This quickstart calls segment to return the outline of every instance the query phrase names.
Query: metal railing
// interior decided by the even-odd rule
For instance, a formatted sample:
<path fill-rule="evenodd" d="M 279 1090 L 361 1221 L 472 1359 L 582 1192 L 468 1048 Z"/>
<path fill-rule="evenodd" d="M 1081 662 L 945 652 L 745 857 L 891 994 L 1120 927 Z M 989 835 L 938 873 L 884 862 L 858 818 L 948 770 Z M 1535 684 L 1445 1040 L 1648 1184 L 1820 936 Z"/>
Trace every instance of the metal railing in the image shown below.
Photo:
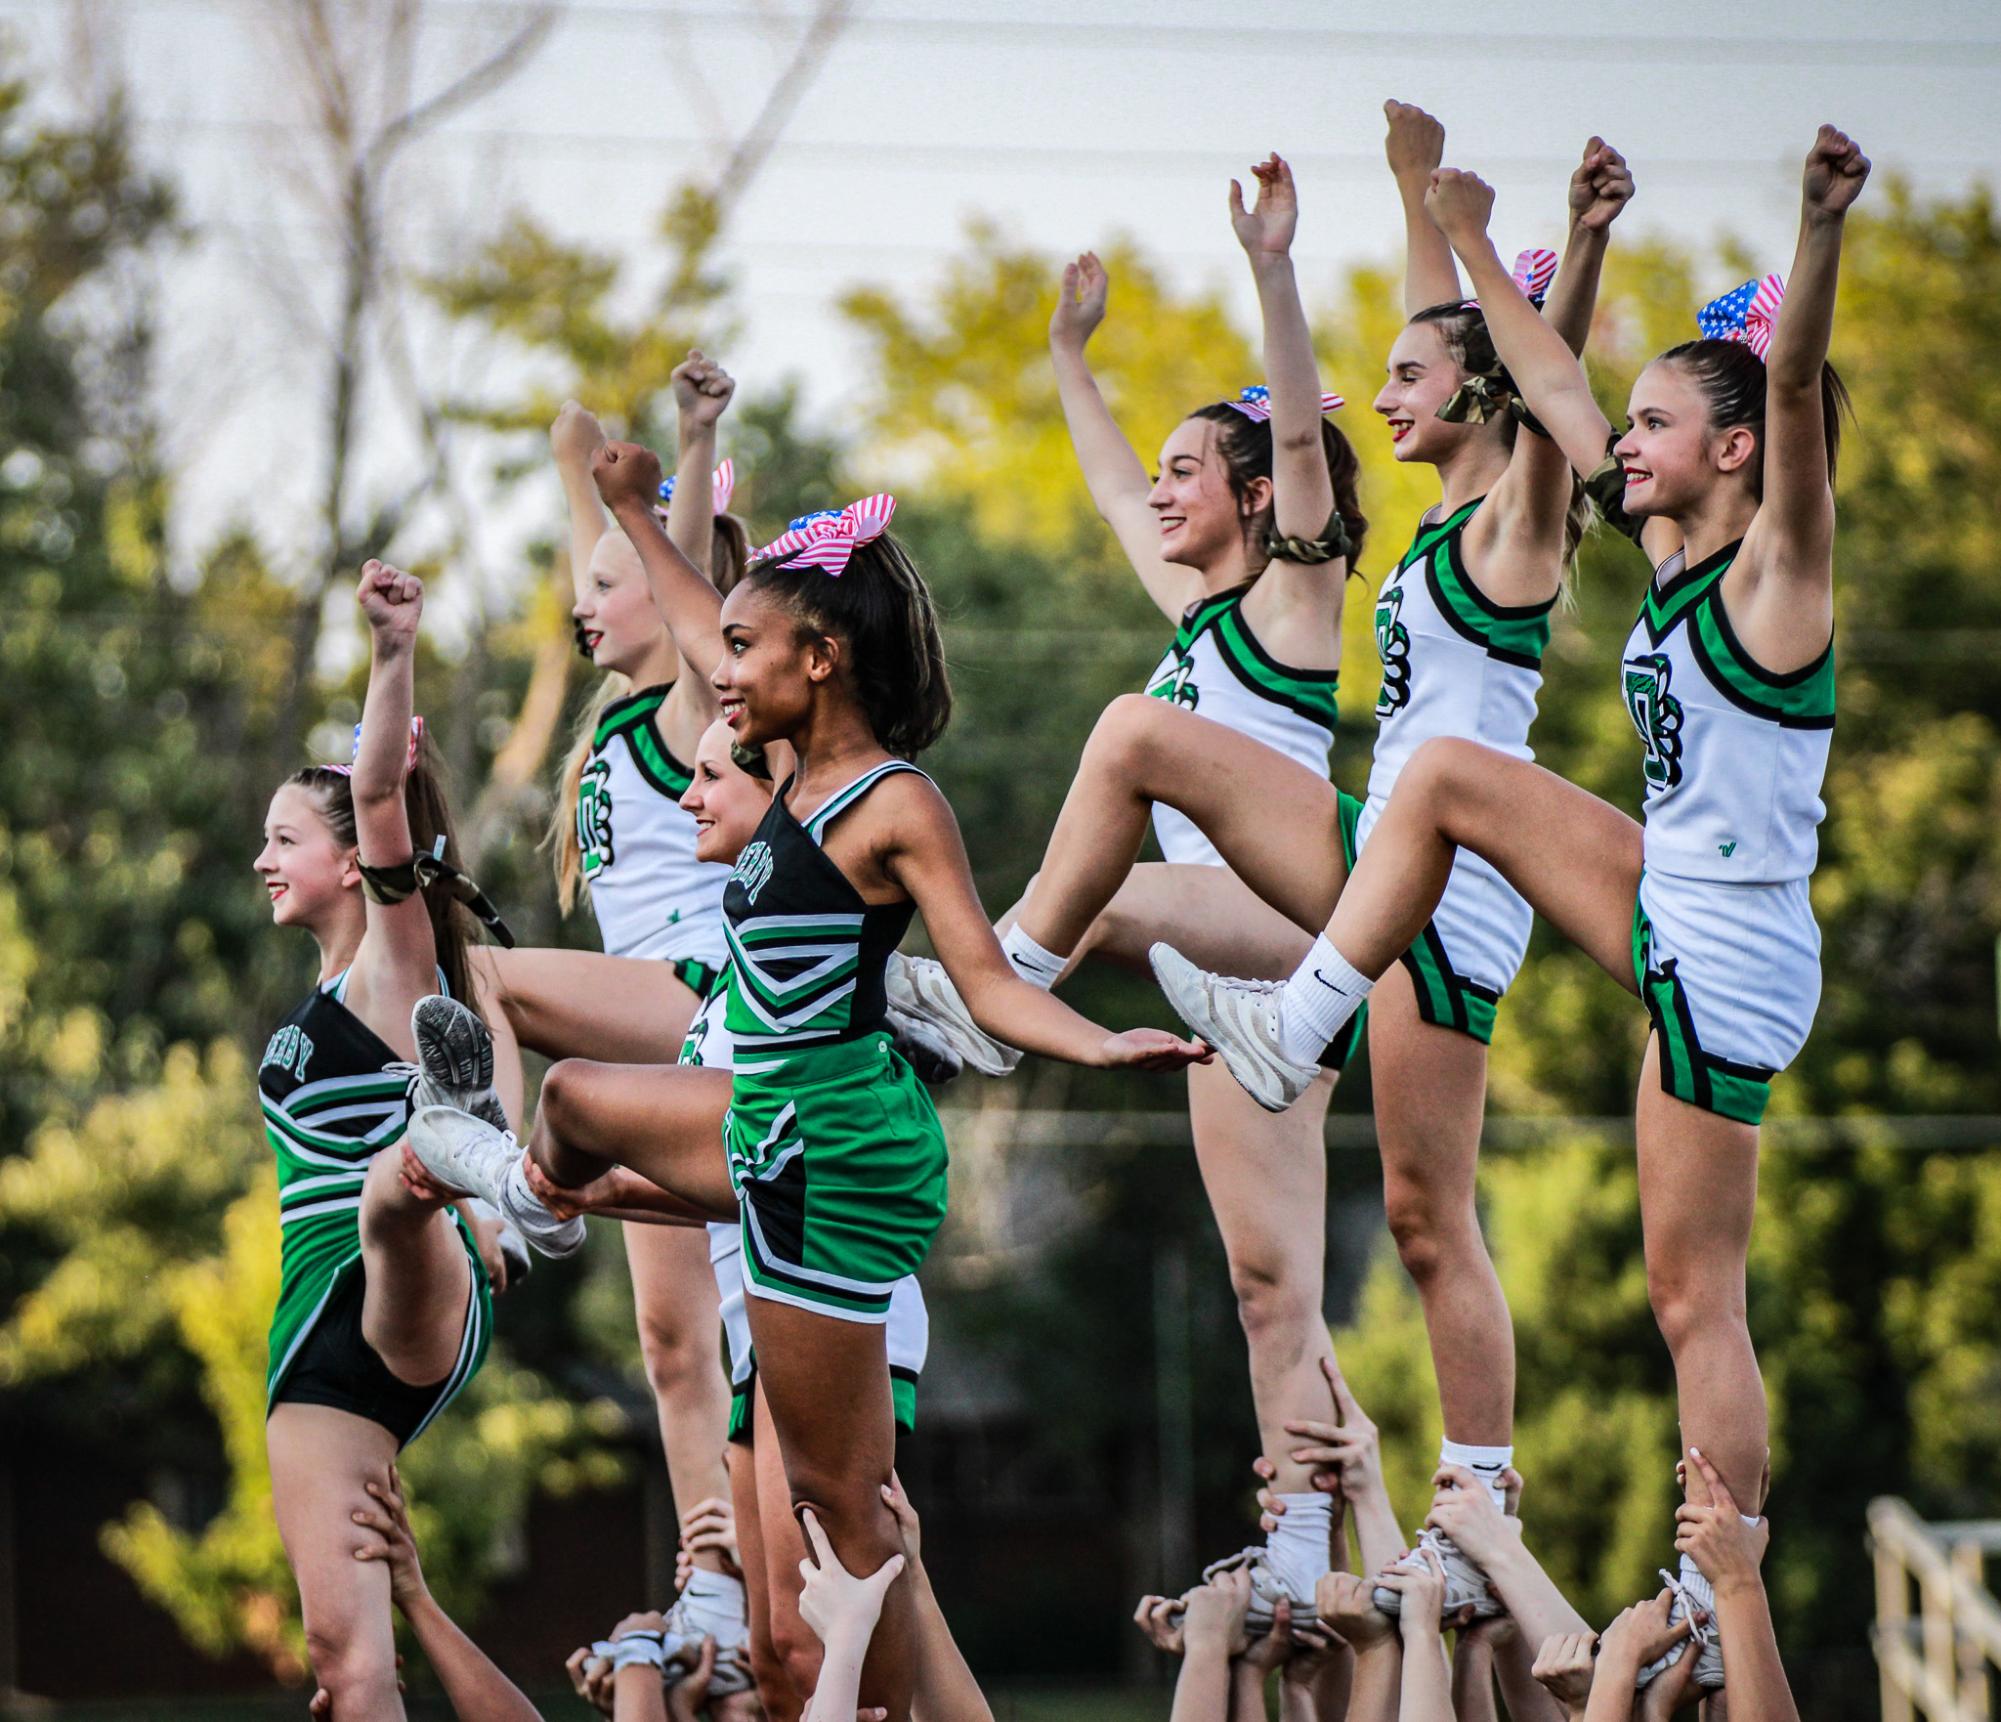
<path fill-rule="evenodd" d="M 1901 1498 L 1881 1497 L 1870 1505 L 1868 1520 L 1876 1583 L 1876 1618 L 1873 1647 L 1880 1670 L 1883 1722 L 1912 1722 L 1920 1714 L 1931 1722 L 1988 1722 L 1993 1715 L 1994 1678 L 2001 1669 L 2001 1606 L 1985 1583 L 1985 1558 L 2001 1551 L 2001 1520 L 1925 1522 Z"/>

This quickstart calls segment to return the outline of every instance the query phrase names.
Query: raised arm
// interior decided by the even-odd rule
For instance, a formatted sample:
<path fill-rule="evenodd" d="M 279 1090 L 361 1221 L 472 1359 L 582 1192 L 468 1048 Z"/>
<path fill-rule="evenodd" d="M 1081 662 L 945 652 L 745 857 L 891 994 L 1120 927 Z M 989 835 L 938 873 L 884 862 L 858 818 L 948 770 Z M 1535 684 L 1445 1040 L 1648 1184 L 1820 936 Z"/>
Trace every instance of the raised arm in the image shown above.
<path fill-rule="evenodd" d="M 1796 253 L 1768 353 L 1762 504 L 1752 533 L 1758 545 L 1754 565 L 1761 584 L 1770 578 L 1789 612 L 1811 602 L 1813 615 L 1802 619 L 1805 652 L 1819 652 L 1832 625 L 1832 553 L 1834 509 L 1827 468 L 1827 430 L 1822 398 L 1822 374 L 1830 344 L 1846 213 L 1862 189 L 1872 165 L 1854 141 L 1830 125 L 1821 126 L 1804 169 L 1801 224 Z"/>
<path fill-rule="evenodd" d="M 1322 441 L 1322 398 L 1313 347 L 1290 254 L 1297 223 L 1297 197 L 1290 166 L 1275 154 L 1253 168 L 1259 190 L 1254 207 L 1246 211 L 1240 182 L 1231 180 L 1230 206 L 1233 229 L 1248 258 L 1260 301 L 1273 447 L 1274 522 L 1280 536 L 1316 539 L 1323 533 L 1334 507 L 1334 493 Z M 1347 563 L 1341 560 L 1318 565 L 1276 564 L 1274 571 L 1294 569 L 1322 591 L 1332 588 L 1337 606 Z"/>
<path fill-rule="evenodd" d="M 1691 1557 L 1712 1587 L 1724 1661 L 1734 1708 L 1748 1722 L 1798 1722 L 1798 1713 L 1784 1671 L 1760 1569 L 1769 1540 L 1769 1521 L 1762 1518 L 1748 1525 L 1720 1474 L 1704 1455 L 1691 1448 L 1692 1480 L 1689 1499 L 1677 1512 L 1677 1550 Z"/>
<path fill-rule="evenodd" d="M 552 449 L 564 493 L 568 520 L 569 573 L 574 599 L 583 598 L 593 551 L 607 524 L 591 474 L 591 456 L 606 440 L 596 417 L 573 399 L 562 405 L 550 431 Z"/>
<path fill-rule="evenodd" d="M 1087 252 L 1065 267 L 1049 329 L 1051 357 L 1060 400 L 1075 453 L 1096 510 L 1113 531 L 1151 599 L 1175 622 L 1194 591 L 1188 570 L 1163 561 L 1159 551 L 1159 524 L 1146 502 L 1152 486 L 1147 469 L 1111 415 L 1086 358 L 1085 347 L 1106 314 L 1109 280 L 1097 255 Z"/>
<path fill-rule="evenodd" d="M 413 841 L 403 793 L 412 749 L 414 649 L 424 593 L 420 580 L 373 559 L 363 567 L 357 597 L 370 631 L 371 667 L 350 783 L 360 863 L 371 868 L 393 868 L 413 861 Z M 365 895 L 365 933 L 353 962 L 347 996 L 350 1008 L 397 1049 L 407 1044 L 407 1011 L 415 999 L 435 990 L 436 948 L 427 906 L 414 884 L 409 897 L 388 905 Z"/>
<path fill-rule="evenodd" d="M 1458 302 L 1464 298 L 1452 249 L 1424 209 L 1431 173 L 1441 165 L 1445 132 L 1442 123 L 1419 107 L 1389 99 L 1384 109 L 1388 124 L 1386 152 L 1404 212 L 1406 247 L 1404 306 L 1407 317 L 1435 305 Z"/>
<path fill-rule="evenodd" d="M 705 686 L 724 652 L 719 625 L 721 598 L 704 573 L 675 545 L 661 525 L 656 512 L 661 475 L 660 462 L 652 452 L 634 443 L 603 443 L 592 457 L 591 470 L 599 494 L 639 555 L 655 603 L 684 661 Z"/>
<path fill-rule="evenodd" d="M 720 366 L 697 350 L 692 350 L 671 375 L 678 416 L 677 462 L 673 494 L 668 503 L 667 535 L 697 569 L 709 570 L 715 527 L 714 469 L 719 421 L 733 397 L 736 381 Z"/>
<path fill-rule="evenodd" d="M 1467 269 L 1496 349 L 1527 405 L 1574 468 L 1588 475 L 1605 457 L 1612 427 L 1592 395 L 1587 378 L 1562 334 L 1548 323 L 1519 291 L 1487 232 L 1493 204 L 1493 189 L 1473 174 L 1443 168 L 1433 174 L 1425 207 Z"/>
<path fill-rule="evenodd" d="M 1544 320 L 1561 335 L 1572 353 L 1582 356 L 1591 329 L 1611 226 L 1633 195 L 1634 182 L 1623 155 L 1595 135 L 1586 144 L 1580 164 L 1571 177 L 1568 192 L 1568 227 L 1564 255 L 1544 308 Z"/>

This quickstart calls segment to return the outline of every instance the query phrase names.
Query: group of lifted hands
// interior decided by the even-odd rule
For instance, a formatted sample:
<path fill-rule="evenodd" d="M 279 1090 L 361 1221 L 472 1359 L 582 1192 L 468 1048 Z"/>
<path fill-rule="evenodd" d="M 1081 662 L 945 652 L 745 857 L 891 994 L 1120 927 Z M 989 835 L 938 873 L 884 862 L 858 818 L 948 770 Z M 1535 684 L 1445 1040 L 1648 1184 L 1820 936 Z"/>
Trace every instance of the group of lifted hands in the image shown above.
<path fill-rule="evenodd" d="M 1142 1597 L 1134 1621 L 1159 1650 L 1182 1658 L 1170 1722 L 1252 1722 L 1267 1715 L 1267 1682 L 1277 1675 L 1279 1722 L 1499 1722 L 1657 1722 L 1699 1703 L 1702 1722 L 1797 1722 L 1760 1571 L 1769 1536 L 1767 1521 L 1744 1516 L 1709 1459 L 1693 1448 L 1678 1471 L 1689 1497 L 1677 1511 L 1676 1551 L 1692 1560 L 1714 1590 L 1714 1608 L 1676 1609 L 1677 1581 L 1626 1608 L 1602 1632 L 1594 1631 L 1529 1550 L 1520 1513 L 1521 1478 L 1507 1471 L 1502 1503 L 1469 1471 L 1446 1464 L 1434 1474 L 1435 1495 L 1413 1555 L 1398 1525 L 1385 1482 L 1378 1432 L 1332 1360 L 1325 1361 L 1337 1422 L 1289 1422 L 1295 1463 L 1313 1466 L 1313 1486 L 1335 1500 L 1327 1569 L 1315 1586 L 1313 1619 L 1297 1620 L 1289 1598 L 1256 1565 L 1222 1563 L 1182 1597 Z M 1487 1590 L 1476 1600 L 1449 1606 L 1458 1591 L 1439 1552 L 1439 1538 L 1486 1574 Z M 1267 1532 L 1285 1509 L 1267 1486 L 1258 1492 Z M 1728 1710 L 1721 1682 L 1724 1661 L 1730 1668 Z M 1360 1570 L 1350 1569 L 1350 1523 Z M 1267 1480 L 1273 1467 L 1261 1458 L 1254 1467 Z"/>

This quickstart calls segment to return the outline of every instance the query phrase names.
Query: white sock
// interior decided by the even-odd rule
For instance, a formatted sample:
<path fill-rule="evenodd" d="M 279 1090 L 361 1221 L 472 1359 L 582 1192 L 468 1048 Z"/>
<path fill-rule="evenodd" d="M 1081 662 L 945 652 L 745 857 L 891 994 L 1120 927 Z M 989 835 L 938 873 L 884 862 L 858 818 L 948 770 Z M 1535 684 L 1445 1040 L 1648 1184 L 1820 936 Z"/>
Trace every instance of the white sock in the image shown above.
<path fill-rule="evenodd" d="M 683 1614 L 691 1627 L 721 1641 L 742 1628 L 746 1619 L 746 1598 L 743 1582 L 729 1575 L 696 1568 L 682 1593 Z"/>
<path fill-rule="evenodd" d="M 1033 985 L 1045 991 L 1052 989 L 1060 977 L 1067 959 L 1050 952 L 1032 938 L 1017 924 L 1001 938 L 1002 949 L 1019 976 Z"/>
<path fill-rule="evenodd" d="M 1503 1473 L 1513 1461 L 1513 1446 L 1487 1446 L 1464 1444 L 1445 1439 L 1441 1444 L 1440 1458 L 1442 1464 L 1461 1467 L 1470 1471 L 1484 1484 L 1496 1507 L 1505 1510 L 1505 1493 L 1501 1479 Z"/>
<path fill-rule="evenodd" d="M 544 1205 L 526 1180 L 525 1157 L 515 1159 L 510 1166 L 498 1205 L 516 1225 L 526 1230 L 539 1226 L 545 1229 L 559 1223 Z"/>
<path fill-rule="evenodd" d="M 1762 1515 L 1744 1514 L 1740 1512 L 1740 1520 L 1749 1528 L 1756 1529 L 1762 1521 Z"/>
<path fill-rule="evenodd" d="M 1332 1504 L 1330 1497 L 1318 1492 L 1280 1494 L 1277 1498 L 1286 1507 L 1267 1539 L 1267 1551 L 1272 1567 L 1295 1603 L 1311 1603 L 1319 1577 L 1329 1570 Z"/>
<path fill-rule="evenodd" d="M 1278 1032 L 1281 1052 L 1288 1058 L 1302 1064 L 1314 1063 L 1367 997 L 1374 983 L 1344 959 L 1323 933 L 1279 993 Z"/>
<path fill-rule="evenodd" d="M 1680 1556 L 1678 1564 L 1680 1581 L 1685 1585 L 1692 1584 L 1699 1585 L 1705 1592 L 1709 1587 L 1709 1581 L 1691 1556 L 1685 1553 Z"/>

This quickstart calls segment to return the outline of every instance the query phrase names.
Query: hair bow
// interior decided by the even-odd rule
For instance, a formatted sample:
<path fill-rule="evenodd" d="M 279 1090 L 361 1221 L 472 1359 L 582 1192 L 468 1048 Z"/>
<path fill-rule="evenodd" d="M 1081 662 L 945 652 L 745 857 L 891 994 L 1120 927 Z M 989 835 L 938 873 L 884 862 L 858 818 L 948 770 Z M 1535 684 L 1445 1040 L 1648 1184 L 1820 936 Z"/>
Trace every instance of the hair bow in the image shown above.
<path fill-rule="evenodd" d="M 1706 339 L 1740 342 L 1748 346 L 1762 362 L 1767 359 L 1785 289 L 1784 278 L 1774 273 L 1750 280 L 1703 306 L 1695 317 L 1701 334 Z"/>
<path fill-rule="evenodd" d="M 750 562 L 774 562 L 783 566 L 814 566 L 833 578 L 842 575 L 856 546 L 873 541 L 885 532 L 896 508 L 896 498 L 880 493 L 857 501 L 840 510 L 822 510 L 794 519 L 784 534 L 751 555 Z"/>
<path fill-rule="evenodd" d="M 733 494 L 735 479 L 733 459 L 725 458 L 713 472 L 713 514 L 720 515 L 727 511 Z M 671 501 L 676 485 L 676 476 L 668 475 L 659 487 L 660 502 L 663 506 Z"/>
<path fill-rule="evenodd" d="M 1265 422 L 1271 417 L 1269 386 L 1260 384 L 1246 387 L 1240 391 L 1238 399 L 1224 403 L 1254 422 Z M 1344 397 L 1336 393 L 1322 392 L 1320 412 L 1330 414 L 1345 405 Z"/>
<path fill-rule="evenodd" d="M 420 715 L 414 715 L 411 720 L 409 745 L 405 769 L 406 773 L 415 769 L 420 751 L 422 739 L 426 731 L 425 719 Z M 362 740 L 362 724 L 358 722 L 354 725 L 351 761 L 359 756 Z M 352 775 L 352 762 L 345 764 L 328 763 L 321 768 L 344 775 Z"/>
<path fill-rule="evenodd" d="M 1531 304 L 1541 310 L 1558 266 L 1557 254 L 1548 248 L 1531 247 L 1518 252 L 1511 271 L 1511 277 Z M 1462 301 L 1465 309 L 1479 309 L 1480 301 L 1476 298 Z"/>

